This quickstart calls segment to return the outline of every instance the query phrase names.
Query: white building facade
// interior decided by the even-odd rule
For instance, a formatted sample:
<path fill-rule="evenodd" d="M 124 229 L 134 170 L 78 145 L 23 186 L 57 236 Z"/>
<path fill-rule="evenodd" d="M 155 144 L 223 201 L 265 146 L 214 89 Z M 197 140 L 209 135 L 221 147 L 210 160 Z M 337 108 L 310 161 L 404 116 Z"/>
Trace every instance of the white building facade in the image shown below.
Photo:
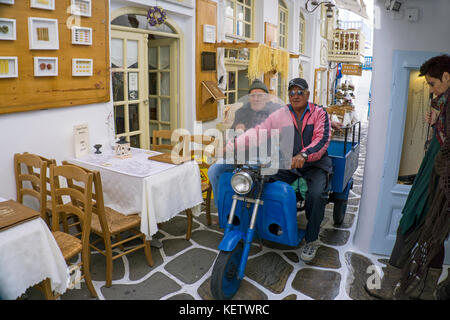
<path fill-rule="evenodd" d="M 110 27 L 111 97 L 110 102 L 5 114 L 0 114 L 0 127 L 5 143 L 0 158 L 1 177 L 0 190 L 2 197 L 15 199 L 15 187 L 13 157 L 15 153 L 30 152 L 61 161 L 74 156 L 73 130 L 76 125 L 87 123 L 89 128 L 90 145 L 101 144 L 107 149 L 121 136 L 126 136 L 134 147 L 149 148 L 151 143 L 151 131 L 157 129 L 168 129 L 185 128 L 191 132 L 213 128 L 221 121 L 224 100 L 218 103 L 219 112 L 216 119 L 202 122 L 196 120 L 196 81 L 196 33 L 201 31 L 196 29 L 196 1 L 192 0 L 129 0 L 109 0 Z M 314 88 L 315 69 L 327 69 L 328 65 L 321 55 L 321 47 L 326 41 L 324 25 L 324 11 L 319 8 L 312 13 L 305 11 L 305 0 L 296 1 L 292 0 L 210 0 L 217 4 L 217 41 L 256 41 L 263 44 L 266 22 L 278 27 L 283 24 L 282 36 L 277 35 L 279 47 L 281 36 L 284 49 L 300 57 L 290 59 L 287 80 L 300 75 L 308 81 L 311 92 Z M 250 9 L 248 18 L 237 17 L 250 27 L 249 33 L 239 33 L 225 21 L 230 4 L 237 10 L 242 7 Z M 147 12 L 151 6 L 161 6 L 167 15 L 166 24 L 150 28 L 146 25 Z M 226 63 L 226 73 L 233 71 L 239 80 L 245 81 L 239 73 L 245 66 Z M 283 92 L 286 101 L 286 80 L 280 80 L 275 92 Z M 248 87 L 248 83 L 234 90 L 244 92 Z M 219 67 L 217 78 L 229 76 L 221 72 Z M 222 87 L 227 93 L 227 100 L 231 92 L 227 86 Z"/>
<path fill-rule="evenodd" d="M 385 1 L 377 0 L 375 4 L 373 63 L 372 96 L 363 189 L 361 199 L 357 226 L 353 243 L 362 251 L 379 254 L 390 255 L 394 243 L 402 209 L 411 186 L 401 183 L 402 176 L 416 173 L 424 154 L 423 143 L 427 135 L 427 128 L 423 124 L 423 115 L 428 105 L 428 88 L 422 77 L 418 77 L 418 70 L 423 62 L 434 56 L 445 53 L 450 54 L 450 44 L 448 40 L 450 29 L 450 21 L 447 16 L 450 11 L 450 2 L 445 0 L 420 1 L 416 0 L 403 1 L 399 13 L 385 10 Z M 410 10 L 419 11 L 418 19 L 408 19 Z M 413 118 L 419 125 L 411 124 Z M 450 261 L 447 252 L 446 263 Z"/>

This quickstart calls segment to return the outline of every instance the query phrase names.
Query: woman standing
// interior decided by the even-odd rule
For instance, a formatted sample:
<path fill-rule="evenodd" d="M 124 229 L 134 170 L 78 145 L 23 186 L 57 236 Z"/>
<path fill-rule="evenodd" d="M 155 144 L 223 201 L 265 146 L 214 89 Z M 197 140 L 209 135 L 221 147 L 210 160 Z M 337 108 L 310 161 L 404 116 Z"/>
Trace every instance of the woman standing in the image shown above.
<path fill-rule="evenodd" d="M 425 76 L 431 92 L 435 97 L 432 101 L 432 106 L 439 114 L 433 125 L 434 133 L 429 147 L 423 159 L 403 209 L 396 240 L 391 256 L 379 288 L 365 288 L 370 295 L 383 299 L 405 299 L 409 298 L 422 299 L 434 299 L 434 292 L 441 273 L 445 254 L 444 241 L 448 236 L 450 228 L 450 209 L 449 205 L 450 193 L 450 139 L 446 138 L 450 135 L 449 113 L 450 97 L 450 56 L 442 55 L 430 59 L 423 64 L 420 69 L 420 76 Z M 428 121 L 432 122 L 430 115 L 428 115 Z"/>

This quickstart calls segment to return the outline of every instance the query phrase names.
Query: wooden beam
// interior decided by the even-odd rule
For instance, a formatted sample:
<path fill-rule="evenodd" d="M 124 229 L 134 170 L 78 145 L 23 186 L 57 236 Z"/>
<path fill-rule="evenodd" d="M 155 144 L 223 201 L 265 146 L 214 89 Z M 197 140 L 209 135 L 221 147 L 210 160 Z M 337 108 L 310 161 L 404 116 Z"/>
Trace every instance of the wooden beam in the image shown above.
<path fill-rule="evenodd" d="M 225 41 L 215 43 L 215 48 L 219 48 L 220 47 L 236 49 L 251 48 L 258 48 L 260 44 L 257 42 L 253 42 L 247 41 L 243 42 L 239 42 L 235 40 L 232 42 L 223 42 Z"/>

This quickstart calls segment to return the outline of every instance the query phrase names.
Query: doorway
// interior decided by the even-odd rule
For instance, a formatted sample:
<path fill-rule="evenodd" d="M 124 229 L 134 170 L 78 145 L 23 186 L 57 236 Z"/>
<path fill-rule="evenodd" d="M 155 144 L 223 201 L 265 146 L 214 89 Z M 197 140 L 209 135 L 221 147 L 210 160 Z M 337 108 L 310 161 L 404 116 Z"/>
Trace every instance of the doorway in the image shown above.
<path fill-rule="evenodd" d="M 181 112 L 179 100 L 179 34 L 168 23 L 155 27 L 149 26 L 146 15 L 142 14 L 128 13 L 115 17 L 111 23 L 111 59 L 115 133 L 116 139 L 124 135 L 132 147 L 149 149 L 152 142 L 152 131 L 161 129 L 173 130 L 179 127 L 181 123 L 179 116 Z M 130 9 L 121 9 L 125 11 L 130 11 Z"/>

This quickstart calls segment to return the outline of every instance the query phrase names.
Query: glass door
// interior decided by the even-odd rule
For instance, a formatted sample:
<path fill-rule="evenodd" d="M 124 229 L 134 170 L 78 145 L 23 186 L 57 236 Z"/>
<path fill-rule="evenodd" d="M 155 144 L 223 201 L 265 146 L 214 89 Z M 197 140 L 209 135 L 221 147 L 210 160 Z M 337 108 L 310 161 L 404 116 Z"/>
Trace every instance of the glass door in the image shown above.
<path fill-rule="evenodd" d="M 179 123 L 177 107 L 178 78 L 177 73 L 177 62 L 176 39 L 167 38 L 165 39 L 152 39 L 148 41 L 148 87 L 147 98 L 149 102 L 148 107 L 149 121 L 148 119 L 149 131 L 149 140 L 152 136 L 153 130 L 173 130 L 177 128 Z"/>
<path fill-rule="evenodd" d="M 132 147 L 143 148 L 149 148 L 148 130 L 147 123 L 148 115 L 147 111 L 148 99 L 146 92 L 146 73 L 147 41 L 147 35 L 136 33 L 112 30 L 111 37 L 112 84 L 115 125 L 115 130 L 116 138 L 122 136 L 126 136 Z"/>

